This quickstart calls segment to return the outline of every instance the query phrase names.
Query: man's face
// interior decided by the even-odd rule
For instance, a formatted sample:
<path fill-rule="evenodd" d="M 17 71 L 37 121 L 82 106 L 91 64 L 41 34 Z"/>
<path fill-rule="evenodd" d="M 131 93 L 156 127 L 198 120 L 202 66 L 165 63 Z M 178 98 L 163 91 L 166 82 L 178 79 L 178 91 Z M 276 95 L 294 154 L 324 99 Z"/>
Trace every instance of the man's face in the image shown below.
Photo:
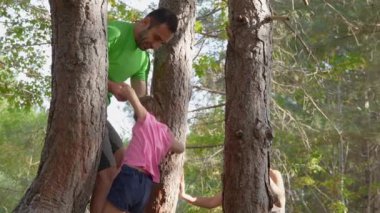
<path fill-rule="evenodd" d="M 151 27 L 147 26 L 143 28 L 141 32 L 137 35 L 136 41 L 138 46 L 141 50 L 153 49 L 157 49 L 168 42 L 173 36 L 173 33 L 169 30 L 167 25 L 165 24 L 161 24 Z"/>

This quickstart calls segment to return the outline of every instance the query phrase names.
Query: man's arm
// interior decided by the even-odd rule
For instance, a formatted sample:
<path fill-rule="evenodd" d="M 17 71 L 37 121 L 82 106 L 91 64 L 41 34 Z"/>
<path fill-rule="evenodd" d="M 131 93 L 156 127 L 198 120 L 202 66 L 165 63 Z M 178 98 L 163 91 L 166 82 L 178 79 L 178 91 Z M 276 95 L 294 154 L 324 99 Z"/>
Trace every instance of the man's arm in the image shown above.
<path fill-rule="evenodd" d="M 211 197 L 192 197 L 192 196 L 185 193 L 185 186 L 184 179 L 183 176 L 180 185 L 180 198 L 188 202 L 189 204 L 197 206 L 202 208 L 206 208 L 211 209 L 222 205 L 222 194 L 221 192 Z"/>
<path fill-rule="evenodd" d="M 123 90 L 123 87 L 127 84 L 123 82 L 121 83 L 117 83 L 110 80 L 108 80 L 108 91 L 112 93 L 118 101 L 127 101 L 128 99 L 126 92 L 126 90 Z M 135 92 L 138 97 L 142 97 L 146 95 L 146 85 L 145 81 L 137 80 L 131 80 L 132 87 L 135 91 Z"/>
<path fill-rule="evenodd" d="M 131 80 L 131 85 L 132 87 L 135 91 L 138 97 L 142 97 L 147 95 L 147 89 L 146 82 L 142 80 L 132 79 Z"/>
<path fill-rule="evenodd" d="M 138 72 L 134 74 L 131 78 L 131 85 L 132 87 L 135 91 L 138 97 L 142 97 L 147 95 L 147 82 L 148 76 L 150 69 L 150 60 L 149 55 L 146 51 L 145 53 L 145 57 L 146 56 L 144 63 L 145 63 Z"/>

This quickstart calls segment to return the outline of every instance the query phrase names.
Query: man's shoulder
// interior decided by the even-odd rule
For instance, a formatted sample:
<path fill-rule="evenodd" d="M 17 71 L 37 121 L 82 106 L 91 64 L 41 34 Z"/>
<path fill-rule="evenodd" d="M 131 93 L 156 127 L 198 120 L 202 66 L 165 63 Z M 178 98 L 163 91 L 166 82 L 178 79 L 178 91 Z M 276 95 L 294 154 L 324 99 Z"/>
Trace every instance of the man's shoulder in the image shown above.
<path fill-rule="evenodd" d="M 114 24 L 125 25 L 132 25 L 132 23 L 127 21 L 113 19 L 111 20 L 109 20 L 108 23 L 110 25 Z"/>
<path fill-rule="evenodd" d="M 133 24 L 129 22 L 118 20 L 112 20 L 108 22 L 108 26 L 115 27 L 120 29 L 127 28 L 127 29 L 133 27 Z"/>

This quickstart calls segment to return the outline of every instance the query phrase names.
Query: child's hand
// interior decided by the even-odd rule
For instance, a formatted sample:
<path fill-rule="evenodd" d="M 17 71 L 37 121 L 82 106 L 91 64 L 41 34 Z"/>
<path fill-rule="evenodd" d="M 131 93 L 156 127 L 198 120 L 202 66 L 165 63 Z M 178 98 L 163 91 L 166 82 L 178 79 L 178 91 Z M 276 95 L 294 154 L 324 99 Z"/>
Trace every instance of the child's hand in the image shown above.
<path fill-rule="evenodd" d="M 134 92 L 133 88 L 131 88 L 131 86 L 125 83 L 121 83 L 117 85 L 119 86 L 118 90 L 119 88 L 118 92 L 120 92 L 116 95 L 114 96 L 120 101 L 130 101 Z"/>
<path fill-rule="evenodd" d="M 123 84 L 122 89 L 122 94 L 124 99 L 125 97 L 125 99 L 130 101 L 132 98 L 132 97 L 135 93 L 135 92 L 131 86 L 127 84 Z"/>

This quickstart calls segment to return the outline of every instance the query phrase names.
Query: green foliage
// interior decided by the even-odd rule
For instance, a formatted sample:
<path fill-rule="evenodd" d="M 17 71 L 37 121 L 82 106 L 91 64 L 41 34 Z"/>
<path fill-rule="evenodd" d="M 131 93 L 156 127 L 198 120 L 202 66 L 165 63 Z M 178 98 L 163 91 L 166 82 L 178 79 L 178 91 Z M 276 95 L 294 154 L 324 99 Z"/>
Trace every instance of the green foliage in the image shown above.
<path fill-rule="evenodd" d="M 222 69 L 219 62 L 212 56 L 202 55 L 203 56 L 199 56 L 198 60 L 195 62 L 193 66 L 196 72 L 196 76 L 200 78 L 204 77 L 207 74 L 205 73 L 210 73 L 210 75 L 214 75 L 221 72 L 222 70 Z"/>
<path fill-rule="evenodd" d="M 344 213 L 348 211 L 348 210 L 345 204 L 340 201 L 336 201 L 329 205 L 329 208 L 330 212 L 339 213 Z"/>
<path fill-rule="evenodd" d="M 273 148 L 272 165 L 284 173 L 289 189 L 287 206 L 288 212 L 345 212 L 349 210 L 361 212 L 367 206 L 368 192 L 377 189 L 380 177 L 376 176 L 368 187 L 368 178 L 362 177 L 363 173 L 375 175 L 367 169 L 380 159 L 378 155 L 370 151 L 364 155 L 362 150 L 366 147 L 376 147 L 380 144 L 377 131 L 379 127 L 379 101 L 375 98 L 380 92 L 378 85 L 379 73 L 379 64 L 376 60 L 379 56 L 378 27 L 374 27 L 379 23 L 379 2 L 369 1 L 310 1 L 310 6 L 305 6 L 304 1 L 273 1 L 273 9 L 277 15 L 289 17 L 290 22 L 274 21 L 273 59 L 273 83 L 271 116 L 275 134 Z M 197 40 L 196 45 L 203 46 L 203 39 L 214 43 L 207 46 L 209 50 L 199 51 L 194 64 L 195 73 L 204 87 L 224 91 L 223 84 L 214 84 L 224 78 L 223 71 L 213 73 L 215 64 L 223 68 L 224 60 L 225 41 L 223 36 L 207 32 L 224 32 L 222 20 L 226 20 L 226 7 L 220 10 L 220 4 L 205 0 L 200 3 L 197 21 L 203 24 L 196 24 Z M 195 144 L 194 140 L 211 142 L 215 133 L 211 136 L 197 130 L 201 128 L 208 129 L 199 122 L 196 122 L 192 125 L 188 143 Z M 209 113 L 208 118 L 203 116 L 199 118 L 204 123 L 211 123 L 215 120 L 215 114 Z M 219 29 L 212 28 L 216 22 Z M 196 153 L 206 155 L 206 151 Z"/>
<path fill-rule="evenodd" d="M 298 177 L 297 180 L 297 187 L 299 187 L 310 186 L 315 185 L 315 180 L 309 176 L 304 176 L 302 177 Z"/>
<path fill-rule="evenodd" d="M 227 38 L 225 29 L 227 25 L 228 20 L 227 13 L 227 2 L 222 0 L 215 1 L 203 1 L 198 4 L 197 18 L 198 26 L 201 25 L 202 27 L 201 29 L 197 28 L 197 22 L 196 25 L 195 32 L 201 35 L 199 36 L 203 36 L 217 40 L 224 40 Z"/>
<path fill-rule="evenodd" d="M 11 212 L 16 205 L 35 176 L 37 171 L 45 133 L 45 129 L 47 116 L 45 112 L 38 112 L 35 110 L 25 111 L 17 109 L 13 109 L 7 104 L 3 102 L 0 102 L 0 151 L 1 149 L 0 160 L 1 164 L 0 169 L 0 208 L 1 208 L 0 212 Z"/>
<path fill-rule="evenodd" d="M 214 149 L 209 149 L 207 154 L 201 155 L 196 154 L 191 152 L 194 150 L 187 150 L 187 158 L 184 170 L 185 174 L 186 192 L 188 194 L 196 196 L 212 196 L 220 192 L 222 188 L 221 177 L 222 159 L 220 154 L 211 158 L 190 158 L 190 156 L 210 156 L 213 152 L 217 152 L 217 149 L 213 148 Z M 182 201 L 180 201 L 177 208 L 177 212 L 186 212 L 190 213 L 207 212 L 220 212 L 221 208 L 217 208 L 213 210 L 208 210 L 192 206 Z"/>
<path fill-rule="evenodd" d="M 212 196 L 220 192 L 222 188 L 221 176 L 222 174 L 223 160 L 224 125 L 223 121 L 224 111 L 218 108 L 209 110 L 207 114 L 197 112 L 195 122 L 192 126 L 192 132 L 188 135 L 186 144 L 187 148 L 186 153 L 184 170 L 186 186 L 186 193 L 195 196 Z M 187 203 L 180 201 L 176 212 L 220 212 L 221 208 L 210 210 L 203 209 L 189 205 Z M 213 120 L 208 119 L 212 117 Z"/>
<path fill-rule="evenodd" d="M 274 7 L 277 13 L 288 16 L 290 21 L 288 26 L 281 22 L 275 23 L 274 37 L 282 39 L 274 39 L 274 99 L 273 122 L 276 128 L 275 150 L 281 150 L 282 154 L 277 156 L 276 164 L 283 165 L 288 171 L 292 186 L 298 197 L 303 197 L 297 202 L 288 204 L 289 209 L 308 211 L 307 209 L 319 209 L 322 201 L 323 208 L 320 212 L 344 212 L 348 210 L 361 212 L 366 204 L 366 195 L 369 189 L 365 187 L 366 183 L 361 176 L 369 165 L 367 160 L 360 157 L 360 151 L 366 146 L 377 146 L 373 127 L 379 127 L 375 118 L 371 116 L 370 110 L 378 111 L 379 105 L 372 95 L 380 93 L 373 78 L 378 78 L 378 69 L 370 68 L 377 65 L 372 56 L 378 55 L 379 40 L 375 39 L 377 32 L 367 32 L 367 27 L 378 22 L 378 3 L 370 3 L 363 1 L 334 2 L 328 1 L 311 1 L 310 7 L 306 8 L 300 0 L 293 5 L 286 1 L 276 1 Z M 300 135 L 292 139 L 299 142 L 297 148 L 296 142 L 279 139 L 286 134 Z M 370 162 L 379 157 L 369 154 Z M 373 186 L 380 180 L 377 176 Z M 317 158 L 311 153 L 318 153 Z M 341 165 L 345 165 L 343 172 Z"/>
<path fill-rule="evenodd" d="M 195 32 L 197 33 L 201 33 L 203 30 L 203 26 L 202 22 L 201 22 L 197 20 L 195 23 L 194 28 Z"/>
<path fill-rule="evenodd" d="M 3 1 L 0 5 L 0 25 L 5 30 L 0 36 L 0 100 L 5 100 L 14 107 L 23 108 L 29 108 L 35 105 L 41 106 L 43 101 L 43 97 L 48 96 L 50 78 L 47 74 L 43 72 L 43 68 L 46 63 L 47 55 L 45 52 L 45 47 L 49 47 L 50 43 L 50 19 L 48 10 L 43 5 L 31 4 L 30 1 L 17 1 L 17 3 L 10 1 Z"/>
<path fill-rule="evenodd" d="M 127 21 L 134 22 L 142 18 L 142 12 L 141 12 L 137 10 L 133 9 L 127 5 L 123 2 L 118 0 L 108 0 L 109 4 L 108 19 L 111 20 L 122 20 Z"/>

